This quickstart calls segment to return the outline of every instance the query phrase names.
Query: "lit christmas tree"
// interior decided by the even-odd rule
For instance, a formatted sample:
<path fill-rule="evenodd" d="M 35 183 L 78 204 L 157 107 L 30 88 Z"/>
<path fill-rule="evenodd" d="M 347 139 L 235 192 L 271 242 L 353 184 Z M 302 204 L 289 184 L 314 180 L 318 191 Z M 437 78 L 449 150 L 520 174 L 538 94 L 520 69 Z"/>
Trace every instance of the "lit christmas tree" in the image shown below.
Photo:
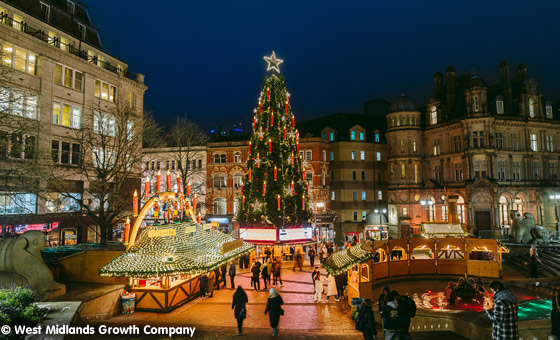
<path fill-rule="evenodd" d="M 290 106 L 290 95 L 287 91 L 283 77 L 275 74 L 280 73 L 278 65 L 284 61 L 276 58 L 274 51 L 270 57 L 264 57 L 268 64 L 267 71 L 273 71 L 265 79 L 258 101 L 258 108 L 254 109 L 253 132 L 250 140 L 248 160 L 240 207 L 237 218 L 241 225 L 249 226 L 254 225 L 283 227 L 300 226 L 308 221 L 312 215 L 309 209 L 309 188 L 303 172 L 303 162 L 299 153 L 299 135 L 295 126 L 295 119 Z"/>

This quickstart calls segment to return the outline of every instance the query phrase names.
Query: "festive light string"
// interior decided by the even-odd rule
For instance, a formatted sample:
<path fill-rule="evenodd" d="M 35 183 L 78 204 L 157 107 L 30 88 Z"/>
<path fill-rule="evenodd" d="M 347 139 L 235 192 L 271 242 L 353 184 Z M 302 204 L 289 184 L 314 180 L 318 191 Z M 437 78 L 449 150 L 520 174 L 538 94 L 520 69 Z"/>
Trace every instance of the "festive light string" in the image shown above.
<path fill-rule="evenodd" d="M 332 275 L 337 275 L 342 273 L 360 263 L 362 263 L 374 257 L 374 254 L 367 250 L 362 248 L 363 244 L 358 246 L 354 246 L 348 249 L 345 249 L 334 253 L 325 259 L 323 265 L 327 271 Z"/>

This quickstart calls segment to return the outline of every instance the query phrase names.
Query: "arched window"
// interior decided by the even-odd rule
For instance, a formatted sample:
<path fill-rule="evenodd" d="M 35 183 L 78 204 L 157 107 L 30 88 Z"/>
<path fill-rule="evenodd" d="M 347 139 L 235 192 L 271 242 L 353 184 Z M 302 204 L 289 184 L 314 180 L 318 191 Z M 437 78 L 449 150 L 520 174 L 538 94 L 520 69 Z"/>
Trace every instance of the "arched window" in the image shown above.
<path fill-rule="evenodd" d="M 233 177 L 233 184 L 234 188 L 240 188 L 243 183 L 243 177 L 241 173 L 235 173 Z"/>
<path fill-rule="evenodd" d="M 474 96 L 474 110 L 475 112 L 479 112 L 479 103 L 478 96 Z"/>
<path fill-rule="evenodd" d="M 241 163 L 241 153 L 239 152 L 235 152 L 234 155 L 234 163 Z"/>
<path fill-rule="evenodd" d="M 496 110 L 497 114 L 503 114 L 504 112 L 504 106 L 503 97 L 499 96 L 496 99 Z"/>
<path fill-rule="evenodd" d="M 457 208 L 457 213 L 460 223 L 465 224 L 466 224 L 465 215 L 465 202 L 463 198 L 464 197 L 459 196 L 459 197 L 456 204 Z"/>
<path fill-rule="evenodd" d="M 499 199 L 500 211 L 500 222 L 502 227 L 507 226 L 509 226 L 510 222 L 509 221 L 509 205 L 508 201 L 506 197 L 502 195 Z"/>
<path fill-rule="evenodd" d="M 529 108 L 529 117 L 534 118 L 535 116 L 535 104 L 533 99 L 531 97 L 528 102 Z"/>
<path fill-rule="evenodd" d="M 520 196 L 516 196 L 513 203 L 513 210 L 517 210 L 522 217 L 524 213 L 524 204 L 523 200 Z"/>
<path fill-rule="evenodd" d="M 213 202 L 213 211 L 215 215 L 223 215 L 227 214 L 227 203 L 225 198 L 215 198 Z"/>
<path fill-rule="evenodd" d="M 237 198 L 235 200 L 234 198 L 233 205 L 233 214 L 236 215 L 239 209 L 239 200 L 241 199 Z"/>
<path fill-rule="evenodd" d="M 435 209 L 436 201 L 434 197 L 430 197 L 429 201 L 428 202 L 432 201 L 432 204 L 428 204 L 428 208 L 429 216 L 428 215 L 429 221 L 435 221 L 436 219 Z"/>
<path fill-rule="evenodd" d="M 437 108 L 434 104 L 431 109 L 431 119 L 430 121 L 432 125 L 433 125 L 437 124 L 438 120 L 437 113 Z"/>
<path fill-rule="evenodd" d="M 434 255 L 431 249 L 425 245 L 424 245 L 416 247 L 412 251 L 411 256 L 411 260 L 422 260 L 433 259 Z"/>
<path fill-rule="evenodd" d="M 406 252 L 402 247 L 398 246 L 396 246 L 391 250 L 390 259 L 392 261 L 398 261 L 407 260 L 408 257 Z"/>

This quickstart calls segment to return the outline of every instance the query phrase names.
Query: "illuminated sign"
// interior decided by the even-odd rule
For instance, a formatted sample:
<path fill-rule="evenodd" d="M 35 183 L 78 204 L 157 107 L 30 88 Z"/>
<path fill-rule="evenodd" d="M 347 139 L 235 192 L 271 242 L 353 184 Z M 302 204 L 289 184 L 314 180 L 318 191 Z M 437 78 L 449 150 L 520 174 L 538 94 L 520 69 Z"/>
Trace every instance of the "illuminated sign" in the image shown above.
<path fill-rule="evenodd" d="M 222 254 L 232 251 L 243 246 L 243 240 L 241 239 L 237 239 L 237 240 L 229 242 L 224 243 L 222 246 Z"/>
<path fill-rule="evenodd" d="M 226 217 L 211 217 L 207 219 L 207 220 L 211 222 L 217 222 L 221 224 L 229 224 L 229 219 Z"/>
<path fill-rule="evenodd" d="M 300 240 L 311 239 L 312 239 L 313 235 L 312 228 L 310 227 L 306 227 L 304 228 L 303 228 L 280 229 L 279 233 L 279 237 L 280 241 Z"/>
<path fill-rule="evenodd" d="M 162 229 L 158 230 L 149 230 L 148 233 L 148 237 L 152 238 L 153 237 L 158 237 L 175 236 L 176 234 L 176 229 Z"/>
<path fill-rule="evenodd" d="M 209 230 L 212 228 L 212 224 L 210 223 L 206 223 L 202 225 L 202 228 L 204 231 Z"/>
<path fill-rule="evenodd" d="M 240 238 L 245 240 L 260 241 L 276 241 L 276 229 L 254 228 L 240 228 Z"/>
<path fill-rule="evenodd" d="M 185 234 L 190 233 L 195 233 L 196 231 L 196 225 L 188 225 L 190 226 L 186 226 L 184 230 L 185 230 Z"/>

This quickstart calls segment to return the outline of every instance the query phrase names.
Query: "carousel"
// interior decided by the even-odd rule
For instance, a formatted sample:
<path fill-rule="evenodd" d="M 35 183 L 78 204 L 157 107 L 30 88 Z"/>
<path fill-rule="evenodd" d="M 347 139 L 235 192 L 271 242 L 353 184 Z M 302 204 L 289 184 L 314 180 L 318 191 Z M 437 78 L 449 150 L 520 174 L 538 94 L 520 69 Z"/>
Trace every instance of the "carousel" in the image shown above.
<path fill-rule="evenodd" d="M 135 219 L 131 229 L 127 220 L 124 238 L 126 247 L 126 251 L 106 265 L 99 272 L 100 276 L 128 277 L 128 292 L 136 294 L 136 309 L 151 311 L 169 311 L 200 295 L 199 280 L 201 274 L 216 270 L 226 265 L 231 261 L 254 250 L 254 246 L 213 229 L 211 224 L 201 224 L 200 215 L 195 216 L 196 206 L 196 196 L 191 197 L 189 185 L 186 196 L 178 192 L 169 191 L 170 185 L 168 179 L 168 191 L 159 193 L 150 198 L 148 185 L 145 190 L 146 203 L 138 214 L 137 207 L 138 200 L 135 193 L 133 209 Z M 153 224 L 149 225 L 144 221 L 148 212 L 153 212 Z"/>

